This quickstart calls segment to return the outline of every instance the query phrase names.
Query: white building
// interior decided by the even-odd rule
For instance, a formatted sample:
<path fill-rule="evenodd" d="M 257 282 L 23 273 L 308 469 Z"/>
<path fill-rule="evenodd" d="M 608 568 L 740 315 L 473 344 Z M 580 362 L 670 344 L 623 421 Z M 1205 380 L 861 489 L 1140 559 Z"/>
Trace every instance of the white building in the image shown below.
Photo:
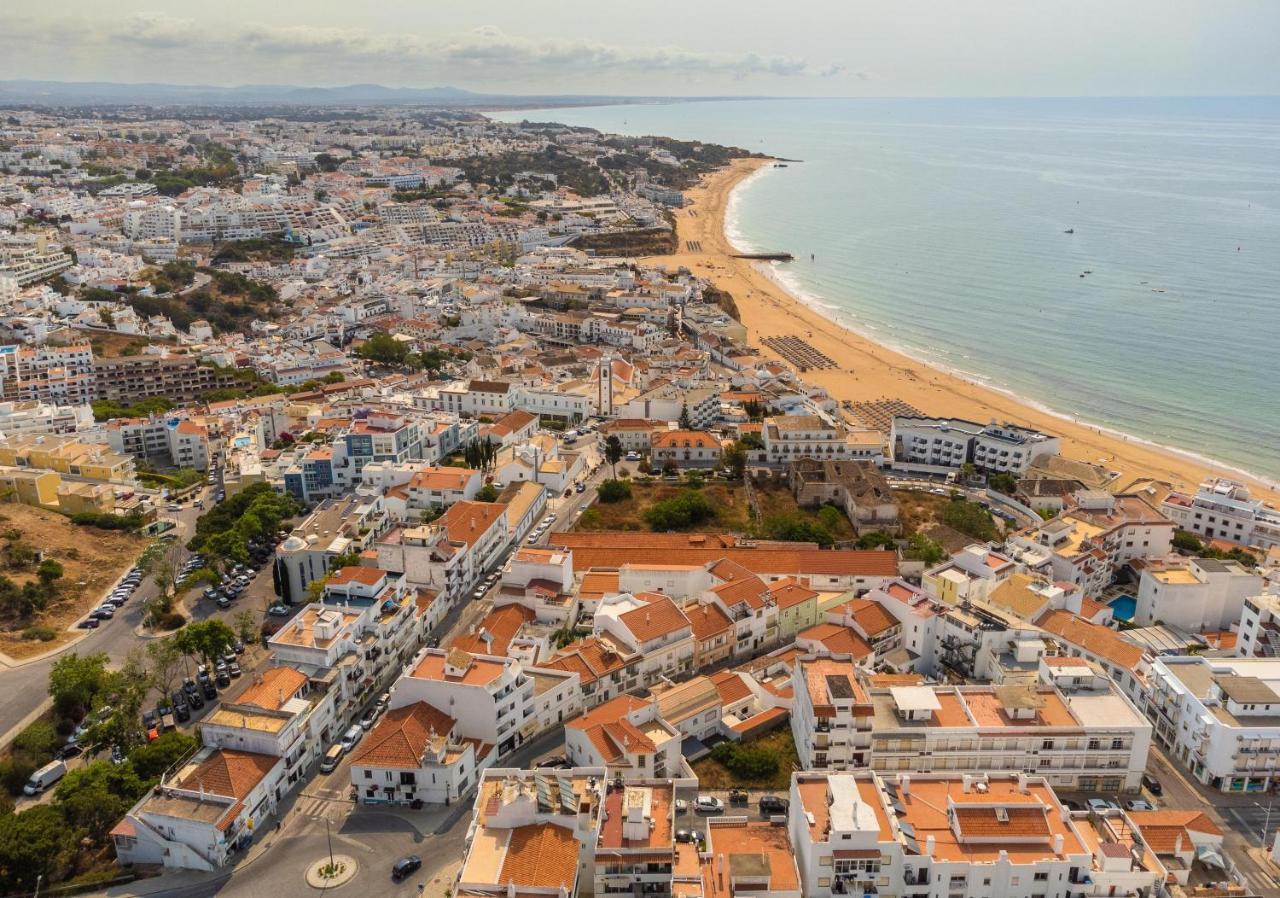
<path fill-rule="evenodd" d="M 1159 621 L 1163 624 L 1194 633 L 1229 629 L 1240 621 L 1245 598 L 1263 593 L 1263 578 L 1237 562 L 1203 558 L 1190 559 L 1185 567 L 1171 567 L 1160 569 L 1144 568 L 1140 577 L 1133 622 L 1143 626 L 1149 626 Z"/>
<path fill-rule="evenodd" d="M 1171 492 L 1160 509 L 1180 527 L 1206 539 L 1217 539 L 1267 549 L 1280 546 L 1280 512 L 1259 500 L 1252 498 L 1246 485 L 1223 478 L 1210 478 L 1203 482 L 1194 496 Z"/>
<path fill-rule="evenodd" d="M 968 462 L 981 471 L 1022 474 L 1035 459 L 1045 455 L 1056 455 L 1060 450 L 1060 439 L 1032 429 L 994 422 L 984 425 L 961 419 L 895 416 L 891 425 L 890 440 L 894 461 L 947 468 L 959 468 Z"/>

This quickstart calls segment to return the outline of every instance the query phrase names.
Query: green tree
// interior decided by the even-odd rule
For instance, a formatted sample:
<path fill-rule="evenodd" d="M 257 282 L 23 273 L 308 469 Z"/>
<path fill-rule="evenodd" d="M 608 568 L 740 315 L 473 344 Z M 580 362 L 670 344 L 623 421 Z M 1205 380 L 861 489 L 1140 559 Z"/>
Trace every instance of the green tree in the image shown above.
<path fill-rule="evenodd" d="M 387 366 L 403 365 L 406 361 L 409 351 L 407 343 L 396 339 L 389 334 L 380 332 L 374 334 L 354 351 L 362 358 Z"/>
<path fill-rule="evenodd" d="M 99 760 L 68 772 L 58 784 L 54 794 L 54 804 L 72 826 L 84 830 L 94 841 L 103 841 L 111 829 L 146 790 L 147 786 L 128 761 L 118 765 L 106 760 Z"/>
<path fill-rule="evenodd" d="M 475 495 L 475 501 L 490 503 L 496 501 L 498 497 L 498 491 L 493 484 L 485 484 Z"/>
<path fill-rule="evenodd" d="M 154 741 L 137 746 L 127 755 L 138 777 L 144 780 L 151 780 L 158 777 L 191 751 L 198 743 L 194 737 L 179 730 L 171 730 L 162 734 Z"/>
<path fill-rule="evenodd" d="M 940 516 L 943 523 L 955 530 L 966 535 L 985 542 L 996 539 L 998 534 L 993 518 L 989 510 L 979 504 L 962 499 L 954 499 L 944 505 Z"/>
<path fill-rule="evenodd" d="M 891 533 L 881 530 L 867 532 L 859 535 L 856 544 L 856 548 L 864 550 L 888 548 L 894 547 L 895 539 Z"/>
<path fill-rule="evenodd" d="M 164 697 L 169 697 L 183 669 L 184 654 L 174 636 L 150 640 L 146 647 L 148 659 L 149 683 Z"/>
<path fill-rule="evenodd" d="M 999 472 L 990 475 L 987 482 L 990 488 L 1005 495 L 1013 495 L 1017 490 L 1017 479 L 1013 474 L 1006 472 Z"/>
<path fill-rule="evenodd" d="M 797 542 L 812 542 L 824 546 L 830 546 L 833 541 L 831 534 L 819 523 L 798 512 L 785 512 L 765 517 L 760 533 L 768 539 Z"/>
<path fill-rule="evenodd" d="M 632 496 L 631 484 L 615 479 L 603 481 L 598 489 L 598 498 L 601 503 L 612 503 L 628 499 Z"/>
<path fill-rule="evenodd" d="M 233 621 L 235 631 L 239 639 L 246 645 L 252 644 L 259 636 L 259 624 L 253 612 L 248 610 L 244 610 L 237 613 Z"/>
<path fill-rule="evenodd" d="M 605 459 L 610 463 L 613 477 L 616 481 L 616 465 L 623 457 L 624 453 L 622 444 L 619 438 L 615 435 L 611 435 L 606 438 L 604 450 Z"/>
<path fill-rule="evenodd" d="M 921 534 L 917 533 L 909 538 L 907 548 L 904 553 L 905 558 L 922 562 L 930 566 L 937 564 L 944 560 L 947 556 L 945 549 L 938 543 Z"/>
<path fill-rule="evenodd" d="M 63 577 L 64 573 L 64 567 L 57 561 L 50 558 L 45 558 L 40 564 L 37 569 L 37 575 L 42 584 L 51 587 L 55 581 Z"/>
<path fill-rule="evenodd" d="M 658 502 L 646 509 L 643 516 L 651 529 L 658 532 L 684 530 L 715 517 L 717 511 L 703 493 L 685 489 L 675 496 Z"/>
<path fill-rule="evenodd" d="M 682 406 L 679 418 L 679 429 L 686 430 L 692 429 L 692 421 L 686 401 Z"/>
<path fill-rule="evenodd" d="M 229 626 L 219 619 L 213 618 L 202 621 L 189 623 L 174 635 L 178 645 L 185 655 L 202 660 L 206 664 L 212 666 L 220 656 L 230 649 L 235 642 L 236 634 Z"/>
<path fill-rule="evenodd" d="M 77 717 L 89 710 L 106 682 L 108 656 L 104 653 L 83 656 L 73 652 L 56 660 L 50 671 L 48 688 L 57 712 L 64 717 Z"/>
<path fill-rule="evenodd" d="M 723 463 L 733 478 L 739 480 L 744 477 L 748 458 L 746 450 L 741 441 L 736 441 L 723 452 Z"/>
<path fill-rule="evenodd" d="M 38 719 L 21 731 L 12 741 L 13 752 L 24 754 L 36 759 L 51 758 L 64 741 L 51 723 L 43 719 Z"/>
<path fill-rule="evenodd" d="M 1172 539 L 1172 547 L 1185 554 L 1200 554 L 1204 549 L 1204 545 L 1200 538 L 1193 533 L 1183 530 L 1177 530 Z"/>
<path fill-rule="evenodd" d="M 81 832 L 70 825 L 60 810 L 51 805 L 41 804 L 19 813 L 0 817 L 0 892 L 33 892 L 39 879 L 49 880 L 52 875 L 68 865 L 75 851 Z"/>

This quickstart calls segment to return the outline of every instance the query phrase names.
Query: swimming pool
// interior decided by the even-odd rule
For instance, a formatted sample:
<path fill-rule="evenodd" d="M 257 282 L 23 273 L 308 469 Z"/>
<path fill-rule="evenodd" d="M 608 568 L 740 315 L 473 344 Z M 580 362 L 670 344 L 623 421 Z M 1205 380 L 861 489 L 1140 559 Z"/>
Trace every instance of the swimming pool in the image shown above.
<path fill-rule="evenodd" d="M 1136 598 L 1129 595 L 1121 595 L 1110 601 L 1109 605 L 1113 613 L 1114 618 L 1118 620 L 1129 621 L 1133 619 L 1136 609 Z"/>

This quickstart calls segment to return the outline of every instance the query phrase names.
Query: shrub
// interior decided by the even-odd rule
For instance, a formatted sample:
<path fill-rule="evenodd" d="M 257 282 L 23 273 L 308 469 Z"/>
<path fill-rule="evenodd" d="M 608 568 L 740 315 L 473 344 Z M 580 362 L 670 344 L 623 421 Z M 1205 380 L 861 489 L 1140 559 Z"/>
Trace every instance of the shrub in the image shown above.
<path fill-rule="evenodd" d="M 762 536 L 774 540 L 798 542 L 812 542 L 824 546 L 831 546 L 833 538 L 826 528 L 798 512 L 788 512 L 768 516 L 763 523 L 760 531 Z"/>
<path fill-rule="evenodd" d="M 1192 554 L 1202 552 L 1204 547 L 1201 540 L 1194 534 L 1187 531 L 1180 530 L 1174 533 L 1172 540 L 1172 547 L 1178 550 Z"/>
<path fill-rule="evenodd" d="M 709 500 L 700 492 L 687 489 L 670 498 L 656 503 L 644 512 L 645 522 L 655 531 L 664 531 L 685 529 L 715 517 L 716 510 Z"/>
<path fill-rule="evenodd" d="M 53 628 L 41 625 L 29 627 L 22 632 L 22 638 L 26 640 L 47 642 L 54 640 L 57 636 L 57 631 Z"/>
<path fill-rule="evenodd" d="M 164 630 L 176 630 L 185 625 L 187 619 L 182 613 L 170 611 L 161 615 L 157 618 L 157 629 Z"/>
<path fill-rule="evenodd" d="M 733 757 L 726 766 L 734 776 L 742 779 L 755 780 L 764 779 L 775 775 L 779 768 L 779 760 L 774 752 L 761 748 L 740 747 Z"/>
<path fill-rule="evenodd" d="M 942 522 L 953 529 L 968 536 L 984 541 L 997 539 L 998 534 L 990 511 L 979 504 L 961 499 L 954 499 L 944 506 L 941 514 Z"/>
<path fill-rule="evenodd" d="M 632 492 L 630 484 L 617 479 L 611 479 L 603 482 L 599 488 L 598 493 L 599 501 L 603 503 L 612 503 L 631 498 Z"/>
<path fill-rule="evenodd" d="M 37 720 L 20 732 L 12 742 L 14 751 L 35 759 L 51 757 L 64 741 L 59 736 L 53 724 L 45 720 Z"/>
<path fill-rule="evenodd" d="M 35 762 L 23 755 L 16 755 L 0 762 L 0 785 L 11 795 L 16 796 L 21 794 L 22 789 L 38 766 Z"/>
<path fill-rule="evenodd" d="M 1011 473 L 1005 472 L 999 472 L 991 475 L 988 479 L 988 485 L 990 488 L 1006 495 L 1012 495 L 1017 489 L 1017 480 Z"/>

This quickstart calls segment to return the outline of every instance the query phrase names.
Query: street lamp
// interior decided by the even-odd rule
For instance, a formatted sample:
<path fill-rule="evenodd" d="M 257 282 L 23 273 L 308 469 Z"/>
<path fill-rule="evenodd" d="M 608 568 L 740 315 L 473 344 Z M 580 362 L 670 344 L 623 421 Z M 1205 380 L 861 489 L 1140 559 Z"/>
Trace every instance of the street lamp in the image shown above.
<path fill-rule="evenodd" d="M 43 874 L 38 874 L 33 895 L 33 898 L 38 898 L 41 884 L 43 879 Z"/>
<path fill-rule="evenodd" d="M 1274 804 L 1274 798 L 1265 808 L 1258 802 L 1252 802 L 1255 806 L 1266 811 L 1266 814 L 1261 835 L 1262 848 L 1267 849 L 1267 838 L 1269 831 L 1269 822 L 1273 804 Z"/>

